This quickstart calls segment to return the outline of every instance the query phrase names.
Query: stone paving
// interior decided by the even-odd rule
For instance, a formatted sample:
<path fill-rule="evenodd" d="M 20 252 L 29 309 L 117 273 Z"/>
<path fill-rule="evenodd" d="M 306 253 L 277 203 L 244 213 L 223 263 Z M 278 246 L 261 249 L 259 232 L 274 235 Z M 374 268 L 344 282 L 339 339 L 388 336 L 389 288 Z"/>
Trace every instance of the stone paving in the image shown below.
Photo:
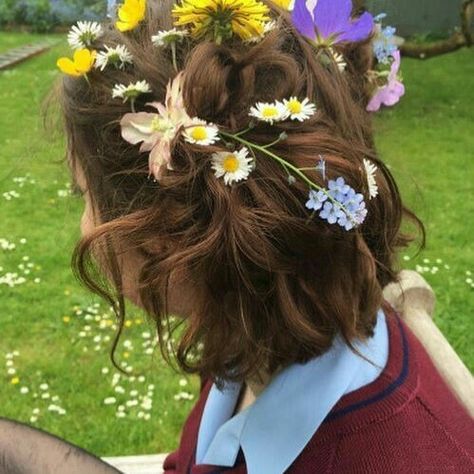
<path fill-rule="evenodd" d="M 11 49 L 3 53 L 0 53 L 0 71 L 14 66 L 30 58 L 40 54 L 50 49 L 55 43 L 49 42 L 40 42 L 42 43 L 31 44 Z"/>

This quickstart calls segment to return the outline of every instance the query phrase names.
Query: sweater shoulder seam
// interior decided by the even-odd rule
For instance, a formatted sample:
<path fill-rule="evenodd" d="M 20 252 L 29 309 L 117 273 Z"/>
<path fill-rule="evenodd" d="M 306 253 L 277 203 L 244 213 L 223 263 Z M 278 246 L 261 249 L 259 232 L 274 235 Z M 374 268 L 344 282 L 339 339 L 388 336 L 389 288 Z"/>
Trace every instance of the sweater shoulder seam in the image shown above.
<path fill-rule="evenodd" d="M 423 408 L 434 421 L 443 432 L 446 435 L 457 450 L 469 459 L 474 462 L 474 457 L 470 453 L 466 451 L 464 447 L 460 445 L 458 441 L 451 435 L 450 431 L 446 428 L 444 423 L 438 418 L 428 404 L 424 401 L 422 397 L 418 396 L 416 398 L 417 400 Z"/>

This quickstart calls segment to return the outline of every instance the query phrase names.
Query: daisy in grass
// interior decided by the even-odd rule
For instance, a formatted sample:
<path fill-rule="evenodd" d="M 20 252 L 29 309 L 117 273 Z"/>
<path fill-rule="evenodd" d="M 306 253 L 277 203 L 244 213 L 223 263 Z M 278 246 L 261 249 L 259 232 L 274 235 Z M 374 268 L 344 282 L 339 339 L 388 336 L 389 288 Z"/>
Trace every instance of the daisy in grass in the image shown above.
<path fill-rule="evenodd" d="M 143 94 L 152 92 L 151 88 L 147 81 L 143 80 L 144 81 L 138 81 L 134 83 L 130 83 L 129 85 L 120 84 L 116 84 L 113 89 L 112 94 L 112 98 L 122 98 L 124 103 L 128 100 L 134 101 L 137 97 Z"/>
<path fill-rule="evenodd" d="M 80 21 L 72 27 L 68 35 L 68 42 L 72 49 L 82 49 L 89 48 L 103 33 L 102 27 L 99 23 L 95 22 L 85 21 Z"/>
<path fill-rule="evenodd" d="M 172 12 L 175 19 L 175 26 L 189 26 L 194 37 L 200 39 L 204 38 L 214 40 L 219 43 L 236 35 L 243 40 L 262 36 L 265 23 L 269 22 L 269 7 L 257 0 L 181 0 L 180 4 L 174 7 Z"/>
<path fill-rule="evenodd" d="M 133 64 L 133 58 L 131 54 L 128 50 L 124 45 L 118 45 L 114 47 L 105 46 L 106 51 L 102 51 L 97 53 L 96 63 L 95 66 L 103 71 L 106 67 L 110 65 L 120 69 L 122 69 L 128 64 Z"/>
<path fill-rule="evenodd" d="M 315 114 L 316 110 L 315 104 L 311 103 L 307 97 L 302 101 L 301 101 L 295 97 L 291 97 L 289 100 L 284 99 L 283 103 L 286 109 L 290 119 L 295 120 L 302 122 L 308 119 Z"/>
<path fill-rule="evenodd" d="M 378 194 L 378 186 L 375 179 L 375 174 L 378 169 L 375 164 L 366 159 L 363 159 L 364 168 L 366 173 L 370 199 L 375 198 Z"/>
<path fill-rule="evenodd" d="M 160 47 L 166 47 L 181 41 L 187 36 L 189 35 L 188 31 L 184 30 L 178 30 L 177 28 L 173 28 L 165 31 L 159 31 L 156 35 L 152 36 L 152 42 L 155 46 Z"/>
<path fill-rule="evenodd" d="M 194 126 L 187 127 L 183 133 L 184 138 L 187 142 L 200 145 L 207 146 L 216 143 L 219 139 L 218 135 L 219 131 L 217 127 L 214 125 L 206 123 L 205 121 L 197 120 Z"/>
<path fill-rule="evenodd" d="M 68 58 L 64 57 L 58 59 L 57 64 L 58 68 L 64 73 L 71 76 L 75 77 L 86 76 L 88 72 L 90 72 L 94 65 L 96 58 L 96 52 L 86 49 L 79 49 L 74 52 L 73 59 Z"/>
<path fill-rule="evenodd" d="M 144 19 L 146 14 L 147 2 L 146 0 L 125 0 L 125 2 L 119 7 L 118 12 L 118 16 L 119 20 L 116 22 L 116 26 L 119 31 L 123 32 L 130 31 L 136 28 Z"/>
<path fill-rule="evenodd" d="M 214 171 L 217 178 L 223 177 L 226 185 L 231 185 L 232 183 L 247 179 L 254 166 L 253 158 L 249 157 L 249 150 L 244 147 L 238 151 L 233 152 L 227 151 L 221 152 L 217 152 L 212 155 L 212 168 Z"/>
<path fill-rule="evenodd" d="M 262 121 L 272 124 L 276 122 L 282 121 L 288 118 L 289 112 L 286 106 L 282 102 L 276 101 L 272 103 L 259 102 L 255 106 L 251 107 L 249 115 Z"/>

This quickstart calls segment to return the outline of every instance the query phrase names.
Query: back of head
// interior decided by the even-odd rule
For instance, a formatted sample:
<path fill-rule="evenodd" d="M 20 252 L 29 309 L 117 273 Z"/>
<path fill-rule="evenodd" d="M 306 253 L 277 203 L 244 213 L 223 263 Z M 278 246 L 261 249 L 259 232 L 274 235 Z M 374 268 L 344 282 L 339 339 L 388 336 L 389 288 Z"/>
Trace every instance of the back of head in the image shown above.
<path fill-rule="evenodd" d="M 244 41 L 236 36 L 219 41 L 186 37 L 169 47 L 156 47 L 151 38 L 156 32 L 173 28 L 173 1 L 161 0 L 148 6 L 145 20 L 133 31 L 119 32 L 112 23 L 103 26 L 104 32 L 93 44 L 95 50 L 123 44 L 133 57 L 133 65 L 92 70 L 86 78 L 65 77 L 61 84 L 61 98 L 72 164 L 83 171 L 97 219 L 97 228 L 77 245 L 75 263 L 79 275 L 92 290 L 109 294 L 92 271 L 89 256 L 100 254 L 100 265 L 117 289 L 111 295 L 123 320 L 123 292 L 124 268 L 120 263 L 120 249 L 136 252 L 136 276 L 141 305 L 155 319 L 163 352 L 168 354 L 167 336 L 171 290 L 192 292 L 192 304 L 184 319 L 176 319 L 181 326 L 176 359 L 185 371 L 242 381 L 264 365 L 271 372 L 295 362 L 304 362 L 325 352 L 339 331 L 347 342 L 370 336 L 382 301 L 382 287 L 395 280 L 396 251 L 411 240 L 399 230 L 404 216 L 423 226 L 403 205 L 394 179 L 375 151 L 369 117 L 365 109 L 369 98 L 367 76 L 372 60 L 370 40 L 337 44 L 331 51 L 344 56 L 345 70 L 323 49 L 318 49 L 297 31 L 288 13 L 271 2 L 265 2 L 276 25 L 256 42 Z M 134 112 L 151 112 L 150 102 L 165 102 L 167 85 L 183 71 L 182 93 L 187 114 L 218 127 L 222 140 L 205 146 L 176 135 L 170 143 L 170 160 L 157 179 L 150 179 L 149 157 L 145 150 L 124 140 L 120 125 L 131 104 L 111 97 L 113 86 L 145 80 L 152 90 L 133 99 Z M 367 216 L 359 225 L 346 228 L 308 209 L 308 180 L 323 189 L 342 176 L 345 185 L 363 195 Z M 247 177 L 228 185 L 212 166 L 212 154 L 234 150 L 224 137 L 240 137 L 249 142 L 254 166 Z M 317 106 L 315 113 L 302 120 L 250 123 L 249 112 L 255 105 L 293 98 L 306 98 Z M 377 196 L 371 196 L 367 176 L 367 159 L 376 169 Z M 306 181 L 291 170 L 304 170 Z"/>

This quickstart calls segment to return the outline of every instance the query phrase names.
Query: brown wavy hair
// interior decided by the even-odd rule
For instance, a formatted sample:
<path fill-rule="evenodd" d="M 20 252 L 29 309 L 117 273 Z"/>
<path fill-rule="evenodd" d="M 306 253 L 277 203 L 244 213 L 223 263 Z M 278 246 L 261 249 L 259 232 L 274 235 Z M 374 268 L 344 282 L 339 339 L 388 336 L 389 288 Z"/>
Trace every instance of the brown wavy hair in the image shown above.
<path fill-rule="evenodd" d="M 151 34 L 172 27 L 170 0 L 160 0 L 149 9 L 147 21 L 131 33 L 121 34 L 110 25 L 95 46 L 125 44 L 134 56 L 134 65 L 123 70 L 110 69 L 89 73 L 89 81 L 67 77 L 61 80 L 59 91 L 72 167 L 81 167 L 100 223 L 93 234 L 79 241 L 73 257 L 73 265 L 83 284 L 112 303 L 120 322 L 115 348 L 125 316 L 122 270 L 118 248 L 132 249 L 139 257 L 139 285 L 141 304 L 156 323 L 161 352 L 171 365 L 175 357 L 182 371 L 216 379 L 245 380 L 264 367 L 271 373 L 294 362 L 302 363 L 325 352 L 339 331 L 350 348 L 355 337 L 363 340 L 372 335 L 378 309 L 383 305 L 382 288 L 396 279 L 396 253 L 413 239 L 400 231 L 403 218 L 413 221 L 424 240 L 424 227 L 415 215 L 403 206 L 395 180 L 374 149 L 370 119 L 365 109 L 368 100 L 366 74 L 371 65 L 371 42 L 345 45 L 339 48 L 347 60 L 347 70 L 340 74 L 336 64 L 320 61 L 314 48 L 294 30 L 288 15 L 269 2 L 270 8 L 281 16 L 277 28 L 253 46 L 237 41 L 224 44 L 186 41 L 178 46 L 177 57 L 179 68 L 185 71 L 184 96 L 188 113 L 214 123 L 226 131 L 237 132 L 247 127 L 249 107 L 258 101 L 271 101 L 291 96 L 308 97 L 318 105 L 318 111 L 309 121 L 256 126 L 249 134 L 249 139 L 264 146 L 285 131 L 289 138 L 275 145 L 275 152 L 300 168 L 313 168 L 307 174 L 315 183 L 325 185 L 315 166 L 320 154 L 326 159 L 328 180 L 342 175 L 348 184 L 365 194 L 369 214 L 362 226 L 350 232 L 310 215 L 305 205 L 309 191 L 303 181 L 290 185 L 283 167 L 264 155 L 256 154 L 257 166 L 248 179 L 230 187 L 215 177 L 210 165 L 210 153 L 219 147 L 201 147 L 177 140 L 172 151 L 172 167 L 157 184 L 148 178 L 148 156 L 122 140 L 119 122 L 130 106 L 110 97 L 114 84 L 146 79 L 154 91 L 137 99 L 136 110 L 147 110 L 146 102 L 163 100 L 167 83 L 176 75 L 169 51 L 152 46 Z M 170 318 L 168 307 L 169 287 L 182 282 L 193 288 L 193 311 L 185 318 Z M 377 164 L 378 197 L 369 200 L 363 157 Z M 169 336 L 178 330 L 177 347 L 168 345 Z M 100 276 L 106 273 L 109 283 Z"/>

